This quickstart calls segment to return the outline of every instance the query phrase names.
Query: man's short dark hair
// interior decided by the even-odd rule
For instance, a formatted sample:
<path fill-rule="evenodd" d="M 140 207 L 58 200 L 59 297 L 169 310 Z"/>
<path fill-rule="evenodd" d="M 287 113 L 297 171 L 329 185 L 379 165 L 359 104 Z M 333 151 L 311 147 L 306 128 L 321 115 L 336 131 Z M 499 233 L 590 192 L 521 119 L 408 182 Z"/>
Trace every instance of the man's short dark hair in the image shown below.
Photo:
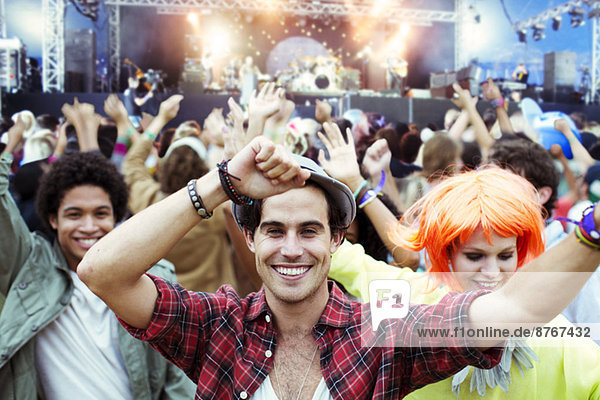
<path fill-rule="evenodd" d="M 560 178 L 559 172 L 556 168 L 551 155 L 539 144 L 531 141 L 520 139 L 511 139 L 509 140 L 499 140 L 492 147 L 488 156 L 488 161 L 499 166 L 510 170 L 524 177 L 538 189 L 546 186 L 551 188 L 552 193 L 549 199 L 543 206 L 549 214 L 545 217 L 550 217 L 555 206 Z"/>
<path fill-rule="evenodd" d="M 321 188 L 321 186 L 310 180 L 306 182 L 305 187 L 313 186 L 318 188 L 325 196 L 328 206 L 328 211 L 329 225 L 332 236 L 333 235 L 340 231 L 344 231 L 347 227 L 343 227 L 343 220 L 345 213 L 339 206 L 337 202 L 331 197 L 327 191 Z M 247 229 L 253 236 L 260 223 L 264 199 L 259 199 L 254 201 L 252 205 L 241 208 L 241 214 L 239 220 L 240 224 Z"/>
<path fill-rule="evenodd" d="M 47 226 L 54 231 L 49 224 L 49 216 L 56 215 L 66 192 L 75 187 L 86 185 L 90 185 L 99 187 L 106 191 L 112 203 L 115 220 L 120 221 L 125 217 L 127 210 L 128 190 L 123 178 L 116 166 L 102 155 L 96 152 L 83 152 L 63 156 L 54 162 L 41 179 L 37 194 L 36 206 L 38 214 Z"/>

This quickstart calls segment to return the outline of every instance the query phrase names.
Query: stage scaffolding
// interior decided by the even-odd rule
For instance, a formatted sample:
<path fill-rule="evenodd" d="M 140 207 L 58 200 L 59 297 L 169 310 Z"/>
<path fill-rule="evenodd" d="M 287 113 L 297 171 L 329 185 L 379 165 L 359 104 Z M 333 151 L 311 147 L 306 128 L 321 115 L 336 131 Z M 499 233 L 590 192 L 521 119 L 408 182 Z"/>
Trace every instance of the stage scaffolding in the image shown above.
<path fill-rule="evenodd" d="M 120 7 L 127 6 L 155 7 L 163 13 L 170 12 L 202 10 L 239 11 L 255 13 L 271 10 L 275 10 L 283 14 L 300 16 L 341 18 L 355 16 L 371 16 L 375 0 L 365 0 L 349 2 L 345 0 L 313 0 L 305 1 L 299 0 L 268 2 L 241 0 L 104 0 L 109 22 L 109 70 L 111 88 L 117 91 L 120 79 L 121 64 L 120 43 Z M 64 28 L 65 0 L 43 0 L 44 35 L 42 60 L 43 70 L 43 92 L 64 91 Z M 393 24 L 401 21 L 415 24 L 428 25 L 434 22 L 455 23 L 455 67 L 459 68 L 467 64 L 457 40 L 462 36 L 461 22 L 463 18 L 458 18 L 456 10 L 464 9 L 465 0 L 455 0 L 455 11 L 447 11 L 412 9 L 402 8 L 402 1 L 398 1 L 386 9 L 386 23 Z"/>
<path fill-rule="evenodd" d="M 596 102 L 600 101 L 600 0 L 571 0 L 553 8 L 546 10 L 534 17 L 514 23 L 512 27 L 515 32 L 527 32 L 528 29 L 540 24 L 543 26 L 550 20 L 568 13 L 574 9 L 588 6 L 589 10 L 587 16 L 592 22 L 592 41 L 591 56 L 592 60 L 591 71 L 590 94 L 586 98 L 586 102 Z"/>

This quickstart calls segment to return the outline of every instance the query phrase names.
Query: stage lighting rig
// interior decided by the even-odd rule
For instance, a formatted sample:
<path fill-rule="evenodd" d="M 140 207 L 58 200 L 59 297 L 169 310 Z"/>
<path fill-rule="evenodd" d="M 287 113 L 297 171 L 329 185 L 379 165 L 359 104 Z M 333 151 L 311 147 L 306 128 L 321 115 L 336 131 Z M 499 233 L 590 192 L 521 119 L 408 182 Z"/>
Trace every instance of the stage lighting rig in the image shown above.
<path fill-rule="evenodd" d="M 522 29 L 517 32 L 518 36 L 518 38 L 519 42 L 524 43 L 528 42 L 527 41 L 527 31 L 526 29 Z"/>
<path fill-rule="evenodd" d="M 585 24 L 585 18 L 584 20 L 585 11 L 583 8 L 579 7 L 573 7 L 569 12 L 570 17 L 571 15 L 571 27 L 577 27 L 581 26 Z"/>
<path fill-rule="evenodd" d="M 562 16 L 559 15 L 552 18 L 552 28 L 554 31 L 558 31 L 560 29 L 562 20 Z"/>
<path fill-rule="evenodd" d="M 537 23 L 539 24 L 535 24 L 532 28 L 533 29 L 533 33 L 532 37 L 534 41 L 538 41 L 545 38 L 545 32 L 544 34 L 545 25 L 542 23 Z"/>
<path fill-rule="evenodd" d="M 77 10 L 80 13 L 96 22 L 98 19 L 99 0 L 71 0 L 71 2 Z"/>

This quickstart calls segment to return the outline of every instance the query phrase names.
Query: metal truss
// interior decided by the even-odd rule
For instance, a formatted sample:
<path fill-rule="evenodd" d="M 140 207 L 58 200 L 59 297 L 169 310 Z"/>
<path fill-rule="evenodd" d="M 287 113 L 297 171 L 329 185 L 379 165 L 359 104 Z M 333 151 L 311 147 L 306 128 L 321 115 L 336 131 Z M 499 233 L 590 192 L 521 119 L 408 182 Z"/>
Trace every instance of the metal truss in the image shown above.
<path fill-rule="evenodd" d="M 512 25 L 513 30 L 516 32 L 527 29 L 537 24 L 543 24 L 547 21 L 553 18 L 569 12 L 572 8 L 577 7 L 582 7 L 586 1 L 583 0 L 572 0 L 551 9 L 545 11 L 536 16 L 535 16 L 524 21 L 520 21 L 516 22 Z"/>
<path fill-rule="evenodd" d="M 119 89 L 121 66 L 121 59 L 120 61 L 121 54 L 120 31 L 120 6 L 116 5 L 108 6 L 107 4 L 106 9 L 108 14 L 109 22 L 109 36 L 108 40 L 109 44 L 109 80 L 110 78 L 109 86 L 114 91 L 118 91 Z"/>
<path fill-rule="evenodd" d="M 0 34 L 2 38 L 6 38 L 7 34 L 6 21 L 5 4 L 5 0 L 0 0 Z"/>
<path fill-rule="evenodd" d="M 65 57 L 64 52 L 64 30 L 65 0 L 42 0 L 43 26 L 42 53 L 42 65 L 43 69 L 42 82 L 44 92 L 64 92 Z"/>
<path fill-rule="evenodd" d="M 336 17 L 349 17 L 353 16 L 364 17 L 372 16 L 375 2 L 371 0 L 367 1 L 323 0 L 302 1 L 298 0 L 282 1 L 261 0 L 256 1 L 244 0 L 105 0 L 105 5 L 132 6 L 145 6 L 162 7 L 162 12 L 174 13 L 176 9 L 184 9 L 191 10 L 199 8 L 206 10 L 238 11 L 253 12 L 276 11 L 282 13 L 300 16 L 317 17 L 331 16 Z M 401 21 L 418 23 L 445 22 L 456 22 L 456 12 L 447 11 L 409 9 L 401 7 L 402 1 L 397 1 L 385 9 L 385 17 L 388 22 Z"/>
<path fill-rule="evenodd" d="M 589 100 L 593 102 L 600 101 L 600 2 L 594 2 L 592 10 L 589 14 L 589 18 L 591 18 L 593 23 L 592 30 L 592 56 L 591 79 Z"/>
<path fill-rule="evenodd" d="M 465 23 L 468 13 L 468 8 L 465 0 L 455 0 L 455 12 L 456 16 L 455 27 L 455 36 L 454 38 L 455 42 L 454 51 L 454 70 L 457 71 L 468 64 L 469 60 L 466 58 L 469 56 L 462 45 L 466 40 Z"/>

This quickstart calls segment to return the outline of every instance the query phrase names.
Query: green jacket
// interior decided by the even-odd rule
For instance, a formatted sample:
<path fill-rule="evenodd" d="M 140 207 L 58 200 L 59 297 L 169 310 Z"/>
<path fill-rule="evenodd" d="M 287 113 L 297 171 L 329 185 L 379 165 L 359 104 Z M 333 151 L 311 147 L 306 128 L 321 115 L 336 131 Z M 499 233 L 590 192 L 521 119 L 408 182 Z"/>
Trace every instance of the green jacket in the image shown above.
<path fill-rule="evenodd" d="M 70 278 L 66 261 L 56 241 L 53 245 L 44 238 L 35 233 L 30 233 L 19 212 L 8 190 L 8 163 L 0 160 L 0 298 L 4 297 L 4 304 L 0 311 L 0 400 L 26 400 L 38 398 L 36 384 L 37 380 L 34 361 L 34 340 L 37 333 L 57 318 L 69 303 L 73 292 L 73 284 Z M 145 343 L 133 338 L 123 328 L 119 327 L 120 350 L 128 372 L 134 399 L 190 399 L 194 396 L 196 385 L 180 370 Z M 173 264 L 162 260 L 149 272 L 170 280 L 175 280 Z"/>

